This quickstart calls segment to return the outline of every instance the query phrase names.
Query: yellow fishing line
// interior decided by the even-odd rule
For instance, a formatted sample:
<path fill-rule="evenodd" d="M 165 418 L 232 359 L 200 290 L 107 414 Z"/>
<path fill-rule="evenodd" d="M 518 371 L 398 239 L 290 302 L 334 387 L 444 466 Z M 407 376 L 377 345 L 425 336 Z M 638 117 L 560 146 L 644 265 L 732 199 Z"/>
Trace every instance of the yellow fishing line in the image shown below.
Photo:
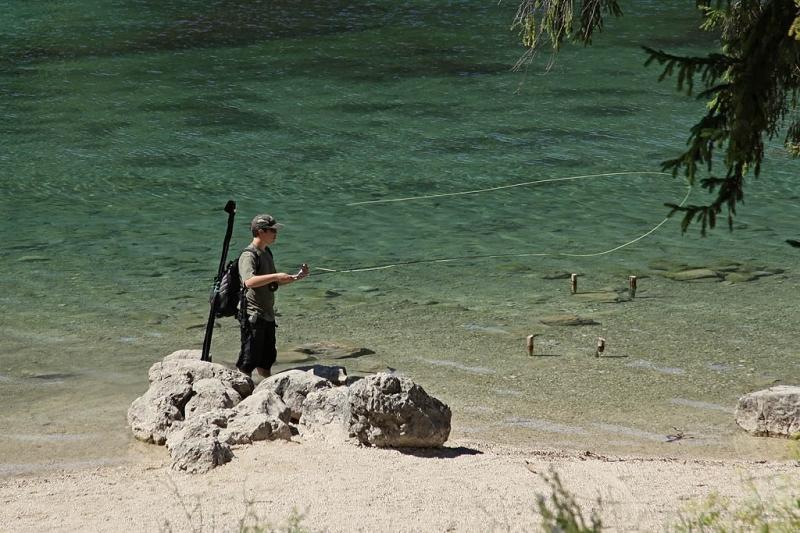
<path fill-rule="evenodd" d="M 320 267 L 316 267 L 322 274 L 337 273 L 351 273 L 381 270 L 417 264 L 445 263 L 450 262 L 497 258 L 558 256 L 567 257 L 591 257 L 609 254 L 631 245 L 651 235 L 668 221 L 670 217 L 665 217 L 662 221 L 644 233 L 629 241 L 609 249 L 597 252 L 583 253 L 557 252 L 541 252 L 498 254 L 414 260 L 368 267 L 344 269 L 340 270 Z M 594 178 L 630 175 L 672 175 L 664 172 L 646 171 L 642 172 L 626 171 L 622 172 L 583 175 L 557 178 L 551 178 L 512 184 L 488 188 L 409 197 L 373 200 L 350 203 L 346 206 L 358 206 L 371 204 L 403 202 L 484 193 L 524 186 L 528 186 L 555 182 Z M 691 186 L 687 184 L 687 191 L 684 197 L 678 205 L 682 207 L 688 199 L 691 193 Z"/>

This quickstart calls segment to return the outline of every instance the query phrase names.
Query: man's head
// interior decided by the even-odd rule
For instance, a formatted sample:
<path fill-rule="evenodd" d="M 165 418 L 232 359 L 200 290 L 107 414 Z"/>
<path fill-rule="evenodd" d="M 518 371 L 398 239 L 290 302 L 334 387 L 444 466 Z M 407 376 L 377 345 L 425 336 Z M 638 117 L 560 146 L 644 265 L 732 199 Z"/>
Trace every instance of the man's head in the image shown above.
<path fill-rule="evenodd" d="M 258 237 L 260 231 L 276 232 L 284 226 L 277 222 L 274 217 L 268 214 L 262 214 L 255 216 L 251 222 L 251 232 L 254 237 Z"/>

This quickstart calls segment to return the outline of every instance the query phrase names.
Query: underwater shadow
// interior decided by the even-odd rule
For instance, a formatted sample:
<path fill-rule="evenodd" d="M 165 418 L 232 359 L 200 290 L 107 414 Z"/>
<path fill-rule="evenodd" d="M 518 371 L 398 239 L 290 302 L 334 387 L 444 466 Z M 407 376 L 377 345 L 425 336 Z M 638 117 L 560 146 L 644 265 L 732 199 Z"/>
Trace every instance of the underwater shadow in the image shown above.
<path fill-rule="evenodd" d="M 28 378 L 32 380 L 49 381 L 57 381 L 74 378 L 79 375 L 75 373 L 41 373 L 28 376 Z"/>
<path fill-rule="evenodd" d="M 462 456 L 483 455 L 482 451 L 462 446 L 455 447 L 427 448 L 394 448 L 401 454 L 424 458 L 451 459 L 457 458 Z"/>

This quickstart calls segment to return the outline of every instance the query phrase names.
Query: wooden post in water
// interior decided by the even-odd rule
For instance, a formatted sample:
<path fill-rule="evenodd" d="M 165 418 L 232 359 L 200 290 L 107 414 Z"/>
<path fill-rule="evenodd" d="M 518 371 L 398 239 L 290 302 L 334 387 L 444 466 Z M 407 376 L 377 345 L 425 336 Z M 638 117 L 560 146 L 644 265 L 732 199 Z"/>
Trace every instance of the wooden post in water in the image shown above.
<path fill-rule="evenodd" d="M 572 273 L 570 277 L 570 280 L 571 294 L 576 294 L 577 292 L 578 276 L 576 273 Z"/>
<path fill-rule="evenodd" d="M 598 337 L 597 342 L 596 348 L 595 357 L 600 357 L 600 355 L 604 352 L 606 340 L 602 337 Z"/>
<path fill-rule="evenodd" d="M 637 276 L 633 275 L 628 276 L 629 286 L 629 292 L 631 299 L 635 298 L 637 287 Z"/>

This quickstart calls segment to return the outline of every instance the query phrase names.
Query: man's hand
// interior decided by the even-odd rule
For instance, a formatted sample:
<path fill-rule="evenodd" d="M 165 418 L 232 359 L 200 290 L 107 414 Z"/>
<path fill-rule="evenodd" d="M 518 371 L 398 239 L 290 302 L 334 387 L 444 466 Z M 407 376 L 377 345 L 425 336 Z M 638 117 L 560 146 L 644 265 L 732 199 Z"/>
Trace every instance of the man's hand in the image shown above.
<path fill-rule="evenodd" d="M 309 272 L 309 268 L 307 264 L 303 263 L 300 268 L 298 272 L 293 276 L 294 280 L 299 280 L 304 278 L 308 276 Z"/>
<path fill-rule="evenodd" d="M 278 273 L 274 274 L 277 283 L 282 285 L 285 284 L 292 283 L 296 278 L 290 274 L 284 273 Z"/>

